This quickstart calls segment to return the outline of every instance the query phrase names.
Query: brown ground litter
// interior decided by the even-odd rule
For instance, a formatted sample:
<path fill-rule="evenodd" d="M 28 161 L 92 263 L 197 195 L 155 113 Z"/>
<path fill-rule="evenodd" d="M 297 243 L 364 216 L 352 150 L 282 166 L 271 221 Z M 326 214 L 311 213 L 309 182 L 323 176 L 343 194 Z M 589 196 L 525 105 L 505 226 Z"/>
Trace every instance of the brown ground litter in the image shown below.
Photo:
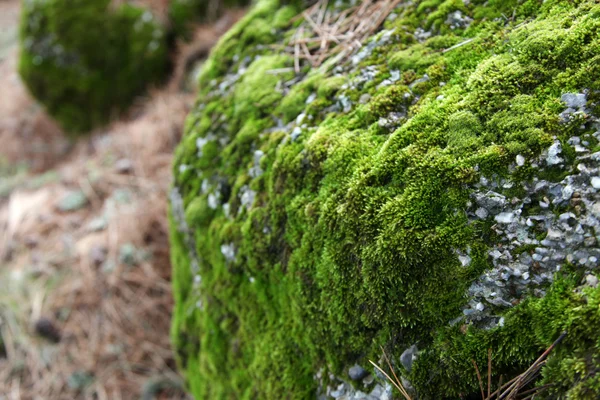
<path fill-rule="evenodd" d="M 170 315 L 172 306 L 166 212 L 172 153 L 180 137 L 185 117 L 193 102 L 193 94 L 179 91 L 181 76 L 164 90 L 153 90 L 136 104 L 129 116 L 72 143 L 65 139 L 60 129 L 28 95 L 16 72 L 17 53 L 15 42 L 0 62 L 0 269 L 0 332 L 6 355 L 0 355 L 0 399 L 185 399 L 180 379 L 176 372 L 169 341 Z M 213 27 L 200 27 L 193 43 L 180 47 L 176 65 L 187 65 L 192 49 L 202 48 L 204 53 L 242 13 L 237 13 Z M 18 0 L 0 1 L 0 15 L 6 16 L 10 5 L 13 17 L 4 19 L 15 26 L 18 22 Z M 186 68 L 180 68 L 179 75 L 185 75 Z"/>

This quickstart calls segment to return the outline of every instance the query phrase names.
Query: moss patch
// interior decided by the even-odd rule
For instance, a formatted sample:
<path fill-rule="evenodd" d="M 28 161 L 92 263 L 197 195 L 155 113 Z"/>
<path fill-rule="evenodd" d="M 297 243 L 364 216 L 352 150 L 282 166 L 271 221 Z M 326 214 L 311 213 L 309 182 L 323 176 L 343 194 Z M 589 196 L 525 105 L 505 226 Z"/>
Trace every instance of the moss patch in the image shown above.
<path fill-rule="evenodd" d="M 113 11 L 109 11 L 109 0 L 79 0 L 73 1 L 55 0 L 49 1 L 29 0 L 23 2 L 21 30 L 21 52 L 19 71 L 30 92 L 43 103 L 47 110 L 68 132 L 81 132 L 103 123 L 130 103 L 148 84 L 160 80 L 166 71 L 167 54 L 164 28 L 157 23 L 150 12 L 126 4 Z"/>
<path fill-rule="evenodd" d="M 289 34 L 284 26 L 267 31 L 277 18 L 278 2 L 269 0 L 259 2 L 245 19 L 229 32 L 212 54 L 201 75 L 198 107 L 189 115 L 186 134 L 176 154 L 174 186 L 183 212 L 171 212 L 175 303 L 172 337 L 192 393 L 198 398 L 313 398 L 321 383 L 312 376 L 321 369 L 341 376 L 349 365 L 379 357 L 381 344 L 397 360 L 403 350 L 416 342 L 424 352 L 408 377 L 423 398 L 454 398 L 479 393 L 470 358 L 482 364 L 489 345 L 496 351 L 498 373 L 516 374 L 536 358 L 563 328 L 575 333 L 544 371 L 544 380 L 562 382 L 553 391 L 586 397 L 588 393 L 598 394 L 594 363 L 583 354 L 595 354 L 592 331 L 598 327 L 595 289 L 583 295 L 570 295 L 577 282 L 576 277 L 558 277 L 545 298 L 527 300 L 505 313 L 505 327 L 489 330 L 472 326 L 464 334 L 448 322 L 461 315 L 470 284 L 491 266 L 485 252 L 496 240 L 489 227 L 469 223 L 465 212 L 473 186 L 481 176 L 510 176 L 515 180 L 528 178 L 509 171 L 515 156 L 536 157 L 557 138 L 565 140 L 572 134 L 559 118 L 561 93 L 595 87 L 600 72 L 596 66 L 600 7 L 592 1 L 565 2 L 555 1 L 497 2 L 427 1 L 403 4 L 385 25 L 394 34 L 358 64 L 349 62 L 331 71 L 294 75 L 289 58 L 268 47 Z M 453 30 L 445 22 L 457 10 L 473 21 Z M 474 262 L 464 268 L 456 253 L 469 247 L 474 251 Z M 548 29 L 556 29 L 563 41 L 544 41 Z M 428 38 L 404 40 L 417 30 L 430 31 Z M 394 69 L 400 74 L 394 82 L 384 83 Z M 566 365 L 579 365 L 575 373 Z"/>

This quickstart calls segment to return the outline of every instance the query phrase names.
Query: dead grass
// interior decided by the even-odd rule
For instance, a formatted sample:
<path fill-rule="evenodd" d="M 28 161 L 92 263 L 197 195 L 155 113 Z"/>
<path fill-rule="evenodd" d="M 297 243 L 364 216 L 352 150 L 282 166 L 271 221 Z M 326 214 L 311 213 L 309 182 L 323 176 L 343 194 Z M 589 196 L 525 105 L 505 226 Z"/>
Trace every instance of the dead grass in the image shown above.
<path fill-rule="evenodd" d="M 3 323 L 2 335 L 7 348 L 8 360 L 0 365 L 0 393 L 13 393 L 12 398 L 93 398 L 118 399 L 138 398 L 143 385 L 154 376 L 169 376 L 176 380 L 169 342 L 169 320 L 172 304 L 170 293 L 170 270 L 166 218 L 167 190 L 170 179 L 170 159 L 191 100 L 188 96 L 180 94 L 155 93 L 147 105 L 144 115 L 130 122 L 115 123 L 108 129 L 76 144 L 63 161 L 54 164 L 55 180 L 36 189 L 16 188 L 2 205 L 1 220 L 4 227 L 0 252 L 4 257 L 2 276 L 4 298 L 1 302 Z M 32 326 L 42 317 L 50 320 L 61 333 L 62 339 L 57 345 L 36 337 Z M 60 211 L 58 205 L 74 192 L 83 192 L 88 202 L 73 212 Z M 104 221 L 102 227 L 92 227 L 93 221 Z M 125 250 L 135 253 L 131 256 L 124 255 Z"/>
<path fill-rule="evenodd" d="M 28 95 L 16 72 L 17 53 L 13 50 L 8 58 L 0 61 L 0 157 L 11 172 L 16 164 L 27 165 L 27 172 L 17 176 L 3 175 L 0 161 L 0 183 L 11 182 L 8 192 L 0 195 L 0 334 L 6 348 L 6 359 L 0 358 L 0 399 L 120 399 L 185 398 L 175 367 L 169 341 L 170 316 L 172 304 L 166 208 L 173 150 L 180 138 L 185 117 L 193 102 L 193 94 L 176 91 L 178 84 L 168 85 L 172 89 L 155 90 L 139 101 L 127 117 L 73 143 L 65 139 L 60 130 Z M 209 48 L 224 30 L 222 26 L 203 28 L 206 35 L 197 35 L 194 46 Z M 65 200 L 73 197 L 74 192 L 86 200 L 70 211 L 60 210 Z M 167 381 L 171 389 L 160 388 Z M 53 344 L 54 335 L 61 340 Z"/>
<path fill-rule="evenodd" d="M 370 37 L 378 29 L 388 16 L 403 0 L 361 0 L 356 6 L 339 11 L 331 8 L 328 0 L 319 0 L 300 15 L 304 20 L 290 41 L 287 51 L 294 55 L 296 72 L 300 72 L 300 60 L 307 60 L 313 68 L 321 66 L 325 61 L 333 57 L 336 62 L 342 62 L 357 50 L 361 48 L 365 40 Z"/>

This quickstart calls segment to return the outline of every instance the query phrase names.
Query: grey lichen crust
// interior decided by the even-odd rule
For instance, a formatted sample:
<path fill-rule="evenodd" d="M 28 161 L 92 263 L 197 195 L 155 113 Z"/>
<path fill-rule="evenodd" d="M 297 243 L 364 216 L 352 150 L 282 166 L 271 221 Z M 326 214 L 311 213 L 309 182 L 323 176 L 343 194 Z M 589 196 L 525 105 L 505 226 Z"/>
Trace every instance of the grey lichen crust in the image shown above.
<path fill-rule="evenodd" d="M 494 384 L 523 372 L 564 331 L 568 332 L 532 384 L 543 388 L 537 396 L 549 398 L 597 399 L 600 394 L 600 311 L 600 288 L 598 284 L 600 159 L 600 5 L 593 1 L 402 1 L 375 34 L 342 62 L 294 68 L 294 51 L 282 47 L 298 32 L 300 7 L 263 0 L 216 47 L 200 73 L 198 103 L 188 118 L 185 135 L 175 157 L 171 221 L 175 308 L 172 334 L 181 367 L 195 398 L 283 398 L 390 399 L 392 387 L 368 361 L 386 367 L 382 347 L 405 386 L 415 397 L 429 399 L 478 397 L 479 385 L 472 361 L 484 367 L 492 350 Z M 335 17 L 352 5 L 340 1 L 328 6 Z"/>
<path fill-rule="evenodd" d="M 469 289 L 470 300 L 469 306 L 463 310 L 466 320 L 479 323 L 486 322 L 483 326 L 490 328 L 503 321 L 502 317 L 494 315 L 493 306 L 502 308 L 511 307 L 532 290 L 534 296 L 542 297 L 545 293 L 543 288 L 552 282 L 554 274 L 566 264 L 577 266 L 587 274 L 592 273 L 598 265 L 600 254 L 598 239 L 600 232 L 600 152 L 592 152 L 595 146 L 589 141 L 600 142 L 600 130 L 587 139 L 572 135 L 566 142 L 575 151 L 571 163 L 575 168 L 567 166 L 561 143 L 556 137 L 553 144 L 538 157 L 528 161 L 521 155 L 517 155 L 514 163 L 509 166 L 513 171 L 527 164 L 534 169 L 534 179 L 517 183 L 499 177 L 481 178 L 471 195 L 472 200 L 468 212 L 471 221 L 484 220 L 494 221 L 490 229 L 496 237 L 496 243 L 487 251 L 494 266 L 476 280 Z M 560 115 L 564 123 L 568 123 L 574 112 L 585 112 L 586 94 L 566 93 L 561 97 L 567 108 Z M 568 174 L 559 183 L 537 178 L 550 168 L 561 170 Z M 466 267 L 472 260 L 468 254 L 459 253 L 459 260 Z M 597 118 L 591 116 L 588 123 L 600 128 Z M 464 319 L 460 317 L 452 322 L 456 323 Z"/>

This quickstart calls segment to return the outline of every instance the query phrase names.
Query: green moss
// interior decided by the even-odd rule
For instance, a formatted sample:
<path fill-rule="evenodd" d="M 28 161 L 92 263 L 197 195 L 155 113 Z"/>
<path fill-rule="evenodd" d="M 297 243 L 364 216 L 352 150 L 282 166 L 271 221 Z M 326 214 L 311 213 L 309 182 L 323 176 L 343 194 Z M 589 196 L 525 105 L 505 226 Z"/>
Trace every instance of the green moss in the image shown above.
<path fill-rule="evenodd" d="M 30 92 L 38 99 L 66 130 L 73 132 L 81 132 L 103 123 L 126 106 L 150 83 L 159 81 L 166 71 L 166 46 L 164 30 L 146 10 L 124 5 L 113 11 L 109 11 L 109 0 L 77 0 L 69 2 L 62 0 L 43 1 L 31 0 L 23 3 L 21 30 L 21 52 L 19 71 Z"/>
<path fill-rule="evenodd" d="M 281 15 L 277 12 L 279 4 L 276 0 L 264 0 L 259 2 L 233 27 L 225 34 L 221 38 L 218 45 L 213 49 L 212 54 L 208 61 L 208 65 L 204 66 L 199 77 L 199 87 L 207 86 L 210 80 L 217 78 L 233 65 L 233 59 L 235 55 L 253 55 L 253 45 L 261 43 L 266 44 L 274 34 L 271 29 L 272 23 L 280 21 Z M 287 13 L 292 14 L 296 8 L 289 6 L 285 8 Z M 270 21 L 266 25 L 265 21 Z"/>
<path fill-rule="evenodd" d="M 582 290 L 575 290 L 582 277 L 576 274 L 562 274 L 552 286 L 544 298 L 528 300 L 506 314 L 503 327 L 487 331 L 470 328 L 464 334 L 459 327 L 447 328 L 438 332 L 432 345 L 416 360 L 411 376 L 414 382 L 426 382 L 426 385 L 416 384 L 429 390 L 419 393 L 427 397 L 434 397 L 443 392 L 445 398 L 456 398 L 477 385 L 477 379 L 473 371 L 472 360 L 476 361 L 480 367 L 486 365 L 488 349 L 492 349 L 492 381 L 497 384 L 501 375 L 509 379 L 523 372 L 540 355 L 540 350 L 549 347 L 563 332 L 567 332 L 566 338 L 551 354 L 547 365 L 543 370 L 541 384 L 552 384 L 550 390 L 541 393 L 546 398 L 555 398 L 592 399 L 598 396 L 598 382 L 597 371 L 600 361 L 600 348 L 596 331 L 600 326 L 600 315 L 598 308 L 600 297 L 600 289 L 589 287 Z"/>
<path fill-rule="evenodd" d="M 323 78 L 319 73 L 305 79 L 299 84 L 294 86 L 289 93 L 282 101 L 276 110 L 277 114 L 282 114 L 286 123 L 292 120 L 306 108 L 306 102 L 309 96 L 316 91 Z M 323 97 L 327 97 L 327 92 L 330 92 L 336 89 L 326 89 Z"/>
<path fill-rule="evenodd" d="M 238 85 L 234 94 L 234 119 L 241 121 L 245 121 L 252 116 L 261 117 L 267 114 L 283 97 L 281 93 L 276 90 L 276 85 L 282 78 L 276 74 L 276 70 L 290 66 L 292 61 L 289 56 L 279 55 L 261 57 L 252 63 L 245 74 L 242 83 Z"/>
<path fill-rule="evenodd" d="M 463 334 L 459 326 L 451 327 L 449 321 L 461 316 L 470 284 L 489 268 L 488 248 L 498 244 L 493 218 L 469 224 L 466 211 L 472 189 L 481 176 L 499 176 L 518 182 L 540 175 L 532 168 L 511 169 L 517 154 L 533 160 L 558 137 L 564 144 L 575 128 L 559 123 L 562 92 L 592 87 L 600 72 L 592 63 L 598 38 L 593 17 L 600 9 L 593 1 L 565 2 L 430 1 L 403 5 L 388 26 L 402 31 L 355 67 L 349 61 L 346 72 L 292 72 L 292 56 L 279 54 L 277 43 L 294 31 L 270 31 L 265 27 L 280 20 L 277 1 L 262 0 L 217 45 L 201 74 L 198 107 L 191 113 L 175 159 L 174 184 L 183 201 L 184 217 L 190 229 L 180 229 L 181 213 L 172 212 L 172 252 L 176 306 L 172 334 L 181 367 L 196 398 L 313 398 L 319 385 L 312 376 L 321 369 L 342 376 L 349 365 L 379 358 L 381 344 L 396 361 L 405 348 L 415 343 L 424 351 L 408 377 L 422 398 L 456 398 L 477 395 L 479 388 L 470 358 L 485 366 L 489 346 L 495 353 L 495 377 L 522 372 L 564 328 L 575 333 L 544 371 L 544 380 L 562 379 L 555 393 L 582 397 L 597 393 L 594 364 L 581 354 L 595 354 L 590 332 L 599 324 L 581 295 L 573 292 L 582 277 L 560 274 L 544 298 L 529 298 L 509 310 L 494 310 L 505 317 L 505 327 L 487 330 L 471 326 Z M 572 45 L 560 60 L 547 55 L 561 43 L 540 43 L 549 26 Z M 475 19 L 470 27 L 453 31 L 444 25 L 447 14 L 457 10 Z M 399 41 L 418 27 L 431 28 L 434 36 L 421 43 L 415 40 Z M 241 60 L 251 61 L 231 89 L 219 90 L 219 84 L 240 72 Z M 455 251 L 471 249 L 472 264 L 463 268 Z M 370 82 L 359 81 L 366 66 L 375 66 L 378 76 Z M 380 84 L 398 67 L 401 79 L 387 86 Z M 219 198 L 216 210 L 208 206 L 209 195 Z M 397 123 L 391 130 L 382 123 L 393 116 Z M 213 143 L 198 154 L 198 140 Z M 299 127 L 294 124 L 298 114 L 306 114 Z M 353 103 L 343 112 L 342 100 Z M 506 194 L 521 195 L 518 187 Z M 589 299 L 599 295 L 586 289 Z"/>

